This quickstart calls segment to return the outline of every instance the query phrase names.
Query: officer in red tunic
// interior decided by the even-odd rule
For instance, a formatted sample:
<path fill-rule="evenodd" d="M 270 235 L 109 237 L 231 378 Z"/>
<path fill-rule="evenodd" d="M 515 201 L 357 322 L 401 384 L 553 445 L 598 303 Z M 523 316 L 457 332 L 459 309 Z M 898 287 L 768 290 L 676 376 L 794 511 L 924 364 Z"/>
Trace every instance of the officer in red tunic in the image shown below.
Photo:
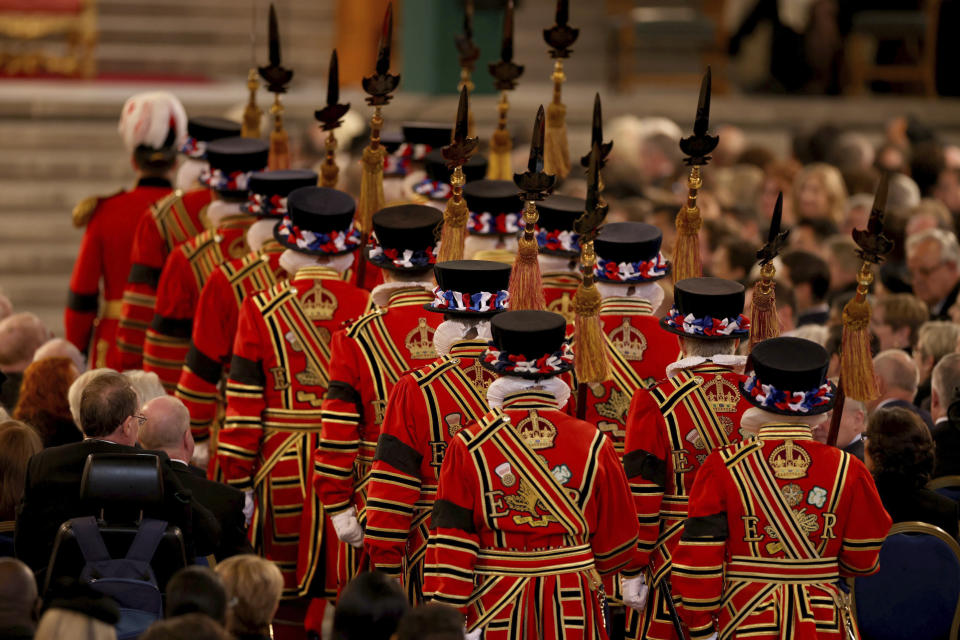
<path fill-rule="evenodd" d="M 517 237 L 522 228 L 522 214 L 523 204 L 518 195 L 517 188 L 513 181 L 484 179 L 467 182 L 463 189 L 463 195 L 470 211 L 467 226 L 468 235 L 465 244 L 464 256 L 474 259 L 480 251 L 483 256 L 497 255 L 489 252 L 501 252 L 512 265 L 517 249 Z"/>
<path fill-rule="evenodd" d="M 391 394 L 386 410 L 367 492 L 367 523 L 364 540 L 366 551 L 374 567 L 391 575 L 402 576 L 412 602 L 422 602 L 423 562 L 429 535 L 428 520 L 436 496 L 437 482 L 444 452 L 449 442 L 464 425 L 475 422 L 489 411 L 485 393 L 497 376 L 481 365 L 479 358 L 487 346 L 490 336 L 489 318 L 507 309 L 510 266 L 498 262 L 463 260 L 446 262 L 435 265 L 437 288 L 427 310 L 443 314 L 445 321 L 438 326 L 434 335 L 434 345 L 440 357 L 431 364 L 401 377 Z"/>
<path fill-rule="evenodd" d="M 675 287 L 675 305 L 661 322 L 664 329 L 680 336 L 685 358 L 666 367 L 666 379 L 634 395 L 627 420 L 624 465 L 630 482 L 640 526 L 638 556 L 624 574 L 623 593 L 625 602 L 641 613 L 628 615 L 627 637 L 672 640 L 677 638 L 671 614 L 663 598 L 671 568 L 671 556 L 678 543 L 690 491 L 701 465 L 712 450 L 741 440 L 740 417 L 750 405 L 739 391 L 745 358 L 734 355 L 740 340 L 749 337 L 749 320 L 743 315 L 744 289 L 739 283 L 715 278 L 696 278 L 679 281 Z"/>
<path fill-rule="evenodd" d="M 498 315 L 491 321 L 493 341 L 482 362 L 501 376 L 489 389 L 488 399 L 493 410 L 476 423 L 461 429 L 448 445 L 443 464 L 431 522 L 437 533 L 431 537 L 426 572 L 426 588 L 435 601 L 453 605 L 466 614 L 467 630 L 491 640 L 514 638 L 605 638 L 600 575 L 617 572 L 634 554 L 637 532 L 627 480 L 611 441 L 593 426 L 561 411 L 571 391 L 556 376 L 572 367 L 573 356 L 565 337 L 566 321 L 561 315 L 543 311 L 514 311 Z"/>
<path fill-rule="evenodd" d="M 545 298 L 548 310 L 559 313 L 565 317 L 570 324 L 574 323 L 575 313 L 572 300 L 581 279 L 577 266 L 580 252 L 579 236 L 574 229 L 574 223 L 585 211 L 585 199 L 562 195 L 552 195 L 536 204 L 540 215 L 536 237 L 539 247 L 538 258 L 542 274 Z"/>
<path fill-rule="evenodd" d="M 434 301 L 432 272 L 436 259 L 442 212 L 425 205 L 401 205 L 386 208 L 374 214 L 372 242 L 366 249 L 369 263 L 383 270 L 386 282 L 374 288 L 370 297 L 379 308 L 361 318 L 345 331 L 334 335 L 331 347 L 330 385 L 322 406 L 322 438 L 314 457 L 317 473 L 314 486 L 326 511 L 330 514 L 340 542 L 338 550 L 338 585 L 341 589 L 357 571 L 365 519 L 366 489 L 389 395 L 402 375 L 432 362 L 437 356 L 433 343 L 434 332 L 442 317 L 425 310 L 423 306 Z"/>
<path fill-rule="evenodd" d="M 879 551 L 891 525 L 867 468 L 854 456 L 814 440 L 811 429 L 834 404 L 835 388 L 826 378 L 830 357 L 821 346 L 806 340 L 786 337 L 769 339 L 756 345 L 751 354 L 753 370 L 739 390 L 753 406 L 744 414 L 741 425 L 756 436 L 711 452 L 700 468 L 690 494 L 689 511 L 673 560 L 671 582 L 679 613 L 694 638 L 749 638 L 806 640 L 857 637 L 855 626 L 840 609 L 843 596 L 836 585 L 840 578 L 868 575 L 877 570 Z"/>
<path fill-rule="evenodd" d="M 324 594 L 324 577 L 333 569 L 324 562 L 323 544 L 330 544 L 324 531 L 324 515 L 312 487 L 315 473 L 310 456 L 319 445 L 322 400 L 330 385 L 332 335 L 368 310 L 369 294 L 342 280 L 362 242 L 351 222 L 356 203 L 348 194 L 328 188 L 303 187 L 288 195 L 288 214 L 276 227 L 275 237 L 286 249 L 280 263 L 291 267 L 300 266 L 291 279 L 268 290 L 247 296 L 241 307 L 227 387 L 227 409 L 224 429 L 220 432 L 217 456 L 224 479 L 230 484 L 252 492 L 256 506 L 250 529 L 255 548 L 265 557 L 277 563 L 284 576 L 284 617 L 300 625 L 300 638 L 307 601 L 300 596 Z"/>
<path fill-rule="evenodd" d="M 66 338 L 86 354 L 91 367 L 116 366 L 115 346 L 123 289 L 130 268 L 129 248 L 133 241 L 138 218 L 133 214 L 143 210 L 170 192 L 171 186 L 169 178 L 176 161 L 176 149 L 185 134 L 186 115 L 178 99 L 167 91 L 136 94 L 125 102 L 118 128 L 137 172 L 136 186 L 131 190 L 104 197 L 90 197 L 78 204 L 72 213 L 75 227 L 86 227 L 78 256 L 73 268 L 64 320 Z M 99 304 L 102 287 L 103 305 Z"/>
<path fill-rule="evenodd" d="M 214 193 L 214 199 L 206 209 L 206 215 L 210 228 L 184 243 L 169 255 L 159 280 L 153 320 L 145 336 L 143 370 L 156 372 L 166 390 L 173 394 L 188 352 L 193 323 L 201 290 L 209 277 L 223 262 L 245 256 L 249 251 L 246 241 L 246 232 L 256 218 L 248 214 L 245 208 L 249 192 L 248 183 L 252 173 L 265 168 L 270 145 L 261 140 L 233 136 L 209 143 L 206 151 L 210 169 L 200 177 Z"/>
<path fill-rule="evenodd" d="M 142 367 L 142 355 L 145 333 L 153 318 L 157 287 L 162 269 L 167 257 L 174 248 L 203 231 L 205 226 L 201 215 L 212 199 L 212 191 L 196 181 L 207 165 L 205 158 L 207 143 L 226 137 L 239 136 L 241 128 L 239 124 L 222 118 L 202 117 L 190 119 L 187 126 L 188 137 L 181 150 L 187 158 L 177 177 L 177 191 L 154 203 L 149 209 L 135 216 L 136 231 L 128 252 L 130 268 L 123 294 L 117 345 L 117 361 L 110 366 L 120 369 L 138 369 Z"/>
<path fill-rule="evenodd" d="M 287 278 L 287 273 L 278 262 L 284 249 L 272 236 L 277 222 L 287 214 L 287 194 L 300 187 L 317 186 L 318 175 L 312 170 L 279 170 L 253 173 L 249 181 L 249 196 L 243 212 L 257 218 L 246 233 L 246 241 L 251 250 L 246 256 L 228 261 L 213 272 L 201 291 L 195 314 L 190 345 L 175 393 L 190 411 L 192 433 L 196 444 L 194 460 L 202 469 L 207 467 L 211 429 L 222 403 L 222 396 L 218 391 L 224 367 L 229 364 L 241 302 L 246 296 L 269 288 Z"/>

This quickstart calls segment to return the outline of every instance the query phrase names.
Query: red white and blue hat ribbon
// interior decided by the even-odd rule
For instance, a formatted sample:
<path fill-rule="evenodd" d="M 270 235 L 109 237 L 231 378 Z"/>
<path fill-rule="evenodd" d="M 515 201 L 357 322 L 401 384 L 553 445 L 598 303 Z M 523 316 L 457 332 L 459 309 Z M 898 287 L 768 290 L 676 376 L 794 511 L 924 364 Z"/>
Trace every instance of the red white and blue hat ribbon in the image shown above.
<path fill-rule="evenodd" d="M 317 232 L 299 228 L 293 224 L 290 216 L 284 216 L 277 228 L 277 234 L 286 238 L 288 242 L 303 250 L 331 254 L 343 253 L 354 250 L 362 244 L 362 235 L 354 226 L 352 222 L 346 230 L 339 231 Z"/>
<path fill-rule="evenodd" d="M 564 341 L 560 350 L 554 353 L 544 355 L 539 358 L 531 360 L 521 354 L 510 354 L 496 349 L 496 345 L 492 342 L 488 343 L 488 348 L 482 357 L 485 364 L 490 368 L 502 375 L 537 375 L 554 375 L 569 370 L 574 360 L 574 353 L 569 341 Z"/>
<path fill-rule="evenodd" d="M 573 231 L 556 229 L 549 231 L 541 229 L 536 232 L 536 237 L 539 247 L 542 249 L 553 251 L 561 251 L 573 253 L 579 253 L 581 249 L 579 241 L 579 234 Z"/>
<path fill-rule="evenodd" d="M 598 259 L 595 271 L 596 278 L 601 281 L 624 283 L 638 283 L 660 279 L 669 272 L 669 263 L 664 257 L 662 253 L 658 253 L 657 257 L 651 260 L 644 260 L 633 262 L 616 262 L 612 260 Z"/>
<path fill-rule="evenodd" d="M 368 260 L 377 265 L 383 265 L 390 263 L 395 267 L 403 269 L 412 269 L 425 268 L 436 263 L 437 259 L 437 253 L 435 245 L 422 250 L 384 248 L 379 244 L 375 233 L 371 233 L 369 239 L 369 247 Z"/>
<path fill-rule="evenodd" d="M 268 196 L 261 194 L 251 193 L 242 210 L 251 215 L 259 217 L 281 217 L 286 215 L 287 211 L 287 198 L 278 194 Z"/>
<path fill-rule="evenodd" d="M 698 318 L 691 314 L 684 316 L 680 314 L 676 307 L 672 307 L 664 321 L 667 325 L 693 337 L 700 336 L 716 337 L 727 336 L 733 338 L 742 336 L 748 333 L 750 328 L 750 320 L 746 315 L 742 314 L 734 318 L 714 318 L 707 316 Z"/>
<path fill-rule="evenodd" d="M 402 143 L 393 154 L 388 154 L 384 160 L 384 173 L 387 175 L 396 175 L 405 176 L 409 171 L 409 167 L 412 161 L 421 161 L 432 149 L 429 145 Z"/>
<path fill-rule="evenodd" d="M 503 311 L 509 308 L 509 295 L 508 291 L 468 293 L 442 289 L 438 287 L 434 289 L 434 298 L 433 308 L 437 310 L 443 310 L 469 312 Z"/>
<path fill-rule="evenodd" d="M 200 141 L 192 137 L 187 137 L 187 138 L 183 145 L 181 146 L 179 152 L 192 159 L 201 160 L 205 159 L 206 155 L 206 142 Z"/>
<path fill-rule="evenodd" d="M 828 381 L 816 389 L 808 391 L 795 391 L 781 390 L 759 381 L 753 372 L 743 384 L 744 390 L 748 392 L 758 406 L 801 414 L 809 412 L 814 409 L 830 402 L 834 396 L 834 388 Z"/>
<path fill-rule="evenodd" d="M 493 214 L 489 212 L 477 213 L 470 211 L 467 227 L 470 233 L 481 235 L 510 235 L 518 233 L 523 229 L 522 213 L 503 213 Z"/>
<path fill-rule="evenodd" d="M 217 191 L 247 191 L 250 177 L 254 171 L 238 171 L 226 173 L 219 169 L 214 169 L 207 167 L 202 171 L 199 179 L 200 183 L 208 187 Z"/>
<path fill-rule="evenodd" d="M 413 191 L 418 195 L 434 200 L 442 200 L 449 199 L 452 195 L 452 187 L 447 183 L 438 181 L 427 178 L 417 183 L 413 186 Z"/>

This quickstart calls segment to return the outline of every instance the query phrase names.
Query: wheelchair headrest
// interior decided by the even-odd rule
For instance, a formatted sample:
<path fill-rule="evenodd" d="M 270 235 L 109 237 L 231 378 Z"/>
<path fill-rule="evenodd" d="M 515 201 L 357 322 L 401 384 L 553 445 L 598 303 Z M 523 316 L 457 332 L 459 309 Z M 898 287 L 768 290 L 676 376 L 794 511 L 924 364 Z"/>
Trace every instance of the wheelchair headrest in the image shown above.
<path fill-rule="evenodd" d="M 104 507 L 109 506 L 132 507 L 138 509 L 161 504 L 163 500 L 163 483 L 158 455 L 145 454 L 90 454 L 86 461 L 80 489 L 81 499 Z"/>

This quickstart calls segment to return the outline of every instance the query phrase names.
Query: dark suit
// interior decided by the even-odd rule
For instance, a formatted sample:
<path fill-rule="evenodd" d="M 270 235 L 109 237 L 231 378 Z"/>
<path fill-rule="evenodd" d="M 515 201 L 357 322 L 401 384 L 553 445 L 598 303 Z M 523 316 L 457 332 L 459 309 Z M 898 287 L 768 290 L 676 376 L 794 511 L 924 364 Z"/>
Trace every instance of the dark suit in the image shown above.
<path fill-rule="evenodd" d="M 913 487 L 907 480 L 897 477 L 880 476 L 876 480 L 876 485 L 884 507 L 894 522 L 917 521 L 929 523 L 942 529 L 955 538 L 958 536 L 958 520 L 960 520 L 960 512 L 955 501 L 922 487 Z"/>
<path fill-rule="evenodd" d="M 880 409 L 897 408 L 904 408 L 918 415 L 931 431 L 933 430 L 933 421 L 929 412 L 911 403 L 901 400 L 893 400 L 878 408 Z"/>
<path fill-rule="evenodd" d="M 23 372 L 5 373 L 0 372 L 0 406 L 6 409 L 8 414 L 12 414 L 18 399 L 23 376 Z"/>
<path fill-rule="evenodd" d="M 33 456 L 28 463 L 24 494 L 18 509 L 15 537 L 16 556 L 37 572 L 46 568 L 57 531 L 62 523 L 73 518 L 97 514 L 99 510 L 80 501 L 80 487 L 84 466 L 89 455 L 99 453 L 152 453 L 160 456 L 164 485 L 164 501 L 160 508 L 148 510 L 145 515 L 166 521 L 181 528 L 187 548 L 188 556 L 212 554 L 219 542 L 221 528 L 212 513 L 193 500 L 170 467 L 170 462 L 165 453 L 144 450 L 101 440 L 86 440 L 47 449 Z"/>
<path fill-rule="evenodd" d="M 829 309 L 827 310 L 818 310 L 802 312 L 798 313 L 796 323 L 797 327 L 808 325 L 826 325 L 829 319 Z"/>
<path fill-rule="evenodd" d="M 960 475 L 960 424 L 946 420 L 937 423 L 934 427 L 932 433 L 936 448 L 936 461 L 933 478 L 951 475 Z"/>
<path fill-rule="evenodd" d="M 178 461 L 170 461 L 171 467 L 184 487 L 192 491 L 194 500 L 205 507 L 215 516 L 221 527 L 221 540 L 214 553 L 219 562 L 230 556 L 254 552 L 247 538 L 245 519 L 243 512 L 244 500 L 243 492 L 227 485 L 207 479 L 202 470 L 184 464 Z"/>
<path fill-rule="evenodd" d="M 936 311 L 931 308 L 931 320 L 941 320 L 950 321 L 951 319 L 949 312 L 950 308 L 955 304 L 960 294 L 960 280 L 954 286 Z"/>
<path fill-rule="evenodd" d="M 862 462 L 864 458 L 864 441 L 862 437 L 844 447 L 843 446 L 843 451 L 857 457 Z"/>

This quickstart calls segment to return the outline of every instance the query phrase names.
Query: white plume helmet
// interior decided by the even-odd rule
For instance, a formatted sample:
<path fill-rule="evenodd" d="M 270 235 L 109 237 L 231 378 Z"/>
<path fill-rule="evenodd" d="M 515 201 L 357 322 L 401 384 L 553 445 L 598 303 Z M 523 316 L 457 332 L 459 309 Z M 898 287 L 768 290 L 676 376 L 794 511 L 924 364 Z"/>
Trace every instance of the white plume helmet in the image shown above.
<path fill-rule="evenodd" d="M 118 129 L 126 149 L 131 152 L 141 145 L 157 149 L 166 147 L 172 128 L 173 132 L 173 144 L 177 149 L 186 141 L 187 114 L 177 97 L 167 91 L 142 92 L 130 97 L 124 104 L 119 123 Z"/>

